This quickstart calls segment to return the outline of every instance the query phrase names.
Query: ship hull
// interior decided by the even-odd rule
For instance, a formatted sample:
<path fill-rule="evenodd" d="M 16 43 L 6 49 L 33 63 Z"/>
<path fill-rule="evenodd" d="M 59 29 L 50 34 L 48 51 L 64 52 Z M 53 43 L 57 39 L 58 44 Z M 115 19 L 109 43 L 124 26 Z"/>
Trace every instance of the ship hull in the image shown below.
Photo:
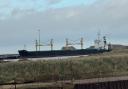
<path fill-rule="evenodd" d="M 100 49 L 102 50 L 94 49 L 82 49 L 80 50 L 61 50 L 47 51 L 31 51 L 23 50 L 19 50 L 19 53 L 20 57 L 25 58 L 38 58 L 53 57 L 58 57 L 61 56 L 59 57 L 64 56 L 72 56 L 87 55 L 96 54 L 110 51 L 108 50 Z"/>

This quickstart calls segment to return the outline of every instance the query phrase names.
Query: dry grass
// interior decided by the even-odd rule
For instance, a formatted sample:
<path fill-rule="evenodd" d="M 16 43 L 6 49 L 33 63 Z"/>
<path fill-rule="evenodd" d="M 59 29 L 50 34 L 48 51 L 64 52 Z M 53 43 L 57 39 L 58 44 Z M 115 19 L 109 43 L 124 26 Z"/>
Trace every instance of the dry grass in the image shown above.
<path fill-rule="evenodd" d="M 1 63 L 0 66 L 0 84 L 9 83 L 13 83 L 14 81 L 18 83 L 31 82 L 48 82 L 60 80 L 64 80 L 79 79 L 94 78 L 98 77 L 102 77 L 119 76 L 128 75 L 128 50 L 114 50 L 113 52 L 107 53 L 89 56 L 90 57 L 82 57 L 63 60 L 59 60 L 41 61 L 25 61 L 15 62 Z"/>

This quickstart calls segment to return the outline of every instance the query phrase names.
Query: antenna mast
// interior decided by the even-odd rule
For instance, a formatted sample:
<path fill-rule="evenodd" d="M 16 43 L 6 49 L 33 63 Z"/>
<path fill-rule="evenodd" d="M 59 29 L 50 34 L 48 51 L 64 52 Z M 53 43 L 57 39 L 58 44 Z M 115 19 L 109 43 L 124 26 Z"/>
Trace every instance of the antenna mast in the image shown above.
<path fill-rule="evenodd" d="M 53 44 L 54 40 L 52 38 L 50 42 L 51 50 L 52 52 L 53 49 Z"/>
<path fill-rule="evenodd" d="M 98 49 L 100 46 L 101 39 L 100 41 L 101 33 L 99 29 L 97 36 L 98 34 L 98 40 L 97 38 L 98 42 Z"/>
<path fill-rule="evenodd" d="M 103 36 L 104 48 L 105 50 L 107 43 L 106 36 Z"/>
<path fill-rule="evenodd" d="M 81 50 L 82 48 L 83 50 L 84 40 L 82 37 L 80 42 L 81 46 Z"/>
<path fill-rule="evenodd" d="M 98 35 L 98 40 L 100 40 L 101 32 L 99 30 Z"/>
<path fill-rule="evenodd" d="M 24 50 L 26 50 L 26 45 L 24 43 Z"/>
<path fill-rule="evenodd" d="M 38 51 L 38 40 L 36 40 L 35 43 L 36 51 Z"/>
<path fill-rule="evenodd" d="M 68 47 L 69 43 L 67 37 L 66 40 L 66 47 Z"/>
<path fill-rule="evenodd" d="M 40 52 L 40 28 L 38 31 L 39 38 L 38 42 L 39 41 L 38 43 L 39 49 Z"/>

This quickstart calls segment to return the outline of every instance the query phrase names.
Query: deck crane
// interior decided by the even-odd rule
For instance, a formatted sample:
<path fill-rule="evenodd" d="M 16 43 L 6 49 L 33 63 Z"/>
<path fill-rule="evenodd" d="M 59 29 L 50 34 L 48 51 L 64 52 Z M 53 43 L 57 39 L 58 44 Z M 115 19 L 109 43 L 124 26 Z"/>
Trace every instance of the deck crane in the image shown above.
<path fill-rule="evenodd" d="M 84 40 L 85 39 L 81 38 L 80 42 L 69 42 L 69 39 L 66 38 L 66 42 L 65 46 L 68 47 L 72 45 L 81 45 L 81 49 L 83 49 L 84 41 Z"/>
<path fill-rule="evenodd" d="M 38 40 L 35 41 L 35 45 L 36 51 L 40 51 L 41 46 L 50 46 L 51 48 L 51 52 L 53 50 L 53 46 L 54 40 L 52 39 L 51 38 L 50 42 L 41 44 L 40 33 L 40 28 L 38 31 Z"/>
<path fill-rule="evenodd" d="M 52 38 L 49 43 L 42 43 L 44 44 L 38 43 L 37 39 L 35 43 L 36 51 L 40 51 L 40 47 L 43 46 L 50 46 L 51 48 L 51 52 L 53 49 L 54 40 Z"/>

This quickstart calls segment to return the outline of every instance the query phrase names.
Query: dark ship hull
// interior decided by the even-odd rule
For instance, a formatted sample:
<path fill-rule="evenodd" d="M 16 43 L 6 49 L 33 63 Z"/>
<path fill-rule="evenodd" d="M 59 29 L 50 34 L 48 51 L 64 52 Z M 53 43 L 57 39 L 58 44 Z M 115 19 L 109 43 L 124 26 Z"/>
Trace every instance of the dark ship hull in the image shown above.
<path fill-rule="evenodd" d="M 0 55 L 0 60 L 5 60 L 5 59 L 9 60 L 13 59 L 17 59 L 21 56 L 18 54 L 3 54 L 5 55 Z"/>
<path fill-rule="evenodd" d="M 88 55 L 101 53 L 110 51 L 111 50 L 99 49 L 101 50 L 97 49 L 82 49 L 78 50 L 60 50 L 46 51 L 34 51 L 20 50 L 19 53 L 20 57 L 23 58 L 37 58 L 50 57 L 54 57 L 69 56 L 77 56 Z"/>

